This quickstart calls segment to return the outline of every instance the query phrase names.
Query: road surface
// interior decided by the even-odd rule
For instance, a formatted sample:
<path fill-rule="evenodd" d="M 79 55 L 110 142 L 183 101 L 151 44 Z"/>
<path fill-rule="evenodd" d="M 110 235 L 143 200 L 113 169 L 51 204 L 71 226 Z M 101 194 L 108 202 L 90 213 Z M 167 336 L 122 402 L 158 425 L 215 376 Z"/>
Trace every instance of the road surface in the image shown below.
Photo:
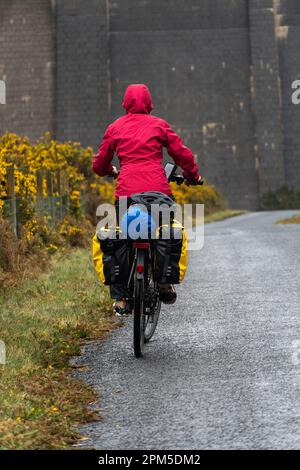
<path fill-rule="evenodd" d="M 114 332 L 105 343 L 91 343 L 86 347 L 81 361 L 90 365 L 90 369 L 79 376 L 97 389 L 103 421 L 81 427 L 81 431 L 91 438 L 84 445 L 100 449 L 295 449 L 300 447 L 300 353 L 298 359 L 297 346 L 300 352 L 300 225 L 274 225 L 279 218 L 290 216 L 292 212 L 267 212 L 249 214 L 207 225 L 205 231 L 205 245 L 201 252 L 192 252 L 187 280 L 178 288 L 178 302 L 173 306 L 164 306 L 156 335 L 147 349 L 144 359 L 136 360 L 133 355 L 131 318 L 126 326 Z"/>

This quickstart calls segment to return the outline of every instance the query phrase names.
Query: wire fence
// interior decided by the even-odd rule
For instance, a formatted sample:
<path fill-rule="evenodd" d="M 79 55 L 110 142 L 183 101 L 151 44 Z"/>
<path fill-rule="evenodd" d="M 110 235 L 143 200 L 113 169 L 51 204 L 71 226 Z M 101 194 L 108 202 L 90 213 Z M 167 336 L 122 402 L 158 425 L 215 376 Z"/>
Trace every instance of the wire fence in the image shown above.
<path fill-rule="evenodd" d="M 70 209 L 69 184 L 68 176 L 66 172 L 59 170 L 53 172 L 49 170 L 38 170 L 36 173 L 36 197 L 32 199 L 27 200 L 19 196 L 16 190 L 16 184 L 15 171 L 12 167 L 7 169 L 6 180 L 7 196 L 3 199 L 4 205 L 2 210 L 3 216 L 11 222 L 12 228 L 15 234 L 19 237 L 21 233 L 21 229 L 24 224 L 29 212 L 35 217 L 37 221 L 47 219 L 47 223 L 53 228 L 57 226 L 64 218 L 68 214 Z"/>

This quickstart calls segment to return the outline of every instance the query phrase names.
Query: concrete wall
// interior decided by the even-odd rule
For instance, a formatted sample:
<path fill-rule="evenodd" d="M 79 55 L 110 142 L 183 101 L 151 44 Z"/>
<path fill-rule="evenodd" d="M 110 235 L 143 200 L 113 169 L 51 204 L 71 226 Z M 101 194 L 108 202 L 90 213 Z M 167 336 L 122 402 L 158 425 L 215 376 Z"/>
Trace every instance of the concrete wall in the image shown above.
<path fill-rule="evenodd" d="M 233 207 L 258 208 L 260 197 L 267 189 L 276 189 L 285 183 L 299 188 L 300 174 L 300 107 L 291 104 L 291 82 L 300 77 L 300 55 L 298 51 L 300 20 L 300 2 L 296 0 L 139 0 L 0 0 L 0 78 L 7 82 L 7 106 L 0 106 L 0 133 L 9 130 L 37 138 L 46 130 L 52 130 L 59 139 L 73 139 L 96 148 L 108 123 L 123 113 L 121 102 L 125 87 L 132 82 L 146 82 L 153 93 L 154 112 L 170 122 L 196 154 L 201 172 L 226 193 Z"/>
<path fill-rule="evenodd" d="M 279 77 L 279 61 L 277 44 L 275 34 L 273 0 L 249 0 L 249 22 L 251 49 L 251 55 L 253 79 L 253 109 L 255 117 L 255 132 L 257 164 L 259 175 L 259 186 L 261 195 L 270 190 L 276 190 L 285 183 L 285 173 L 283 151 L 283 137 L 281 105 L 281 93 Z"/>
<path fill-rule="evenodd" d="M 56 94 L 56 136 L 60 139 L 80 140 L 84 146 L 96 146 L 102 135 L 103 131 L 109 120 L 108 110 L 109 102 L 109 63 L 107 35 L 107 29 L 108 23 L 105 0 L 57 0 L 56 4 L 57 26 L 57 71 Z"/>
<path fill-rule="evenodd" d="M 300 79 L 300 4 L 299 0 L 281 0 L 276 2 L 276 35 L 279 53 L 279 57 L 282 100 L 283 130 L 284 135 L 283 146 L 286 177 L 286 181 L 289 186 L 295 189 L 300 189 L 300 105 L 293 105 L 291 98 L 292 92 L 291 85 L 294 81 Z"/>
<path fill-rule="evenodd" d="M 54 131 L 55 103 L 54 97 L 55 49 L 55 18 L 53 14 L 51 1 L 39 0 L 0 0 L 0 79 L 6 81 L 7 93 L 7 104 L 0 106 L 0 134 L 7 130 L 28 135 L 34 139 L 39 137 L 47 130 Z"/>
<path fill-rule="evenodd" d="M 112 98 L 112 115 L 116 118 L 121 111 L 120 104 L 124 88 L 131 82 L 146 82 L 153 93 L 154 113 L 168 120 L 181 135 L 197 156 L 200 170 L 228 196 L 232 204 L 249 208 L 258 206 L 258 180 L 255 168 L 254 145 L 254 125 L 251 107 L 250 78 L 250 51 L 247 3 L 242 0 L 230 2 L 230 9 L 223 0 L 188 0 L 184 2 L 171 0 L 132 1 L 114 0 L 110 3 L 110 43 Z"/>

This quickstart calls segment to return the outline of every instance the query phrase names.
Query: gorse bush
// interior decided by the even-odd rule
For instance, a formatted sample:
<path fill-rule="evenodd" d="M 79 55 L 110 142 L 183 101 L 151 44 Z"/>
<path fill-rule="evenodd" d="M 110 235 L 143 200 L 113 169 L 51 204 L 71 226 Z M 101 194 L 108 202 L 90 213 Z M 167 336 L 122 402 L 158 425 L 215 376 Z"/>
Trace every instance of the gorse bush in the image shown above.
<path fill-rule="evenodd" d="M 7 133 L 0 138 L 0 237 L 1 241 L 0 256 L 0 285 L 16 282 L 20 276 L 28 267 L 32 270 L 33 264 L 29 264 L 31 259 L 37 268 L 42 264 L 47 252 L 52 254 L 66 245 L 75 246 L 83 246 L 87 241 L 87 235 L 90 228 L 82 211 L 81 201 L 90 190 L 90 184 L 96 180 L 91 169 L 92 148 L 85 149 L 75 142 L 60 143 L 52 139 L 50 134 L 46 134 L 36 144 L 32 144 L 27 137 Z M 43 208 L 41 214 L 36 211 L 38 191 L 38 173 L 42 179 L 42 196 L 47 197 L 47 174 L 55 175 L 58 173 L 66 176 L 67 214 L 55 224 L 47 210 Z M 14 172 L 14 185 L 17 208 L 17 219 L 20 235 L 18 241 L 15 237 L 7 220 L 9 206 L 6 202 L 8 195 L 8 173 L 12 167 Z M 53 198 L 59 196 L 54 185 L 53 190 Z M 40 251 L 39 260 L 36 255 Z"/>
<path fill-rule="evenodd" d="M 106 181 L 102 179 L 97 178 L 96 180 L 89 183 L 88 188 L 85 194 L 84 209 L 85 214 L 88 219 L 91 223 L 96 224 L 97 222 L 96 211 L 99 204 L 104 203 L 108 203 L 113 204 L 115 199 L 114 195 L 115 187 L 115 182 L 110 181 Z"/>
<path fill-rule="evenodd" d="M 35 144 L 31 144 L 27 137 L 21 137 L 14 134 L 5 133 L 0 139 L 0 210 L 4 204 L 4 199 L 7 194 L 7 169 L 14 166 L 15 172 L 15 190 L 19 201 L 26 206 L 30 206 L 30 202 L 35 202 L 37 194 L 37 170 L 49 170 L 53 172 L 60 170 L 67 174 L 71 202 L 74 208 L 74 214 L 78 216 L 80 192 L 85 190 L 87 179 L 92 178 L 91 165 L 91 157 L 93 152 L 91 148 L 82 148 L 79 143 L 73 142 L 61 143 L 52 139 L 49 132 Z M 46 180 L 44 177 L 43 184 L 44 195 L 46 196 Z"/>
<path fill-rule="evenodd" d="M 179 186 L 175 183 L 171 183 L 172 192 L 178 204 L 205 204 L 205 214 L 210 214 L 217 211 L 227 209 L 228 204 L 226 200 L 222 194 L 213 186 L 208 184 L 201 186 L 188 186 L 184 184 Z"/>
<path fill-rule="evenodd" d="M 287 187 L 288 186 L 284 186 L 278 190 L 274 192 L 270 191 L 265 194 L 262 199 L 261 208 L 265 210 L 277 210 L 296 209 L 300 209 L 300 191 L 296 191 Z"/>

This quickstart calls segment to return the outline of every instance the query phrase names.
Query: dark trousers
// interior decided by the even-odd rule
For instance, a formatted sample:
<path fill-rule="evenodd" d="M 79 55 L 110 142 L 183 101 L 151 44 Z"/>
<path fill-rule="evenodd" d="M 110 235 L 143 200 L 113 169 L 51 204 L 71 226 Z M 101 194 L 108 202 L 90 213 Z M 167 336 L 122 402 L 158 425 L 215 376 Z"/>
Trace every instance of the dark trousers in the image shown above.
<path fill-rule="evenodd" d="M 120 284 L 115 284 L 110 286 L 110 294 L 111 298 L 118 301 L 124 299 L 128 298 L 127 287 L 126 285 Z"/>
<path fill-rule="evenodd" d="M 110 286 L 110 294 L 111 298 L 118 301 L 124 299 L 128 298 L 127 286 L 123 284 L 115 284 Z M 117 198 L 115 201 L 116 214 L 117 220 L 117 224 L 119 221 L 119 202 Z M 131 201 L 129 197 L 127 204 L 128 208 L 131 203 Z"/>

